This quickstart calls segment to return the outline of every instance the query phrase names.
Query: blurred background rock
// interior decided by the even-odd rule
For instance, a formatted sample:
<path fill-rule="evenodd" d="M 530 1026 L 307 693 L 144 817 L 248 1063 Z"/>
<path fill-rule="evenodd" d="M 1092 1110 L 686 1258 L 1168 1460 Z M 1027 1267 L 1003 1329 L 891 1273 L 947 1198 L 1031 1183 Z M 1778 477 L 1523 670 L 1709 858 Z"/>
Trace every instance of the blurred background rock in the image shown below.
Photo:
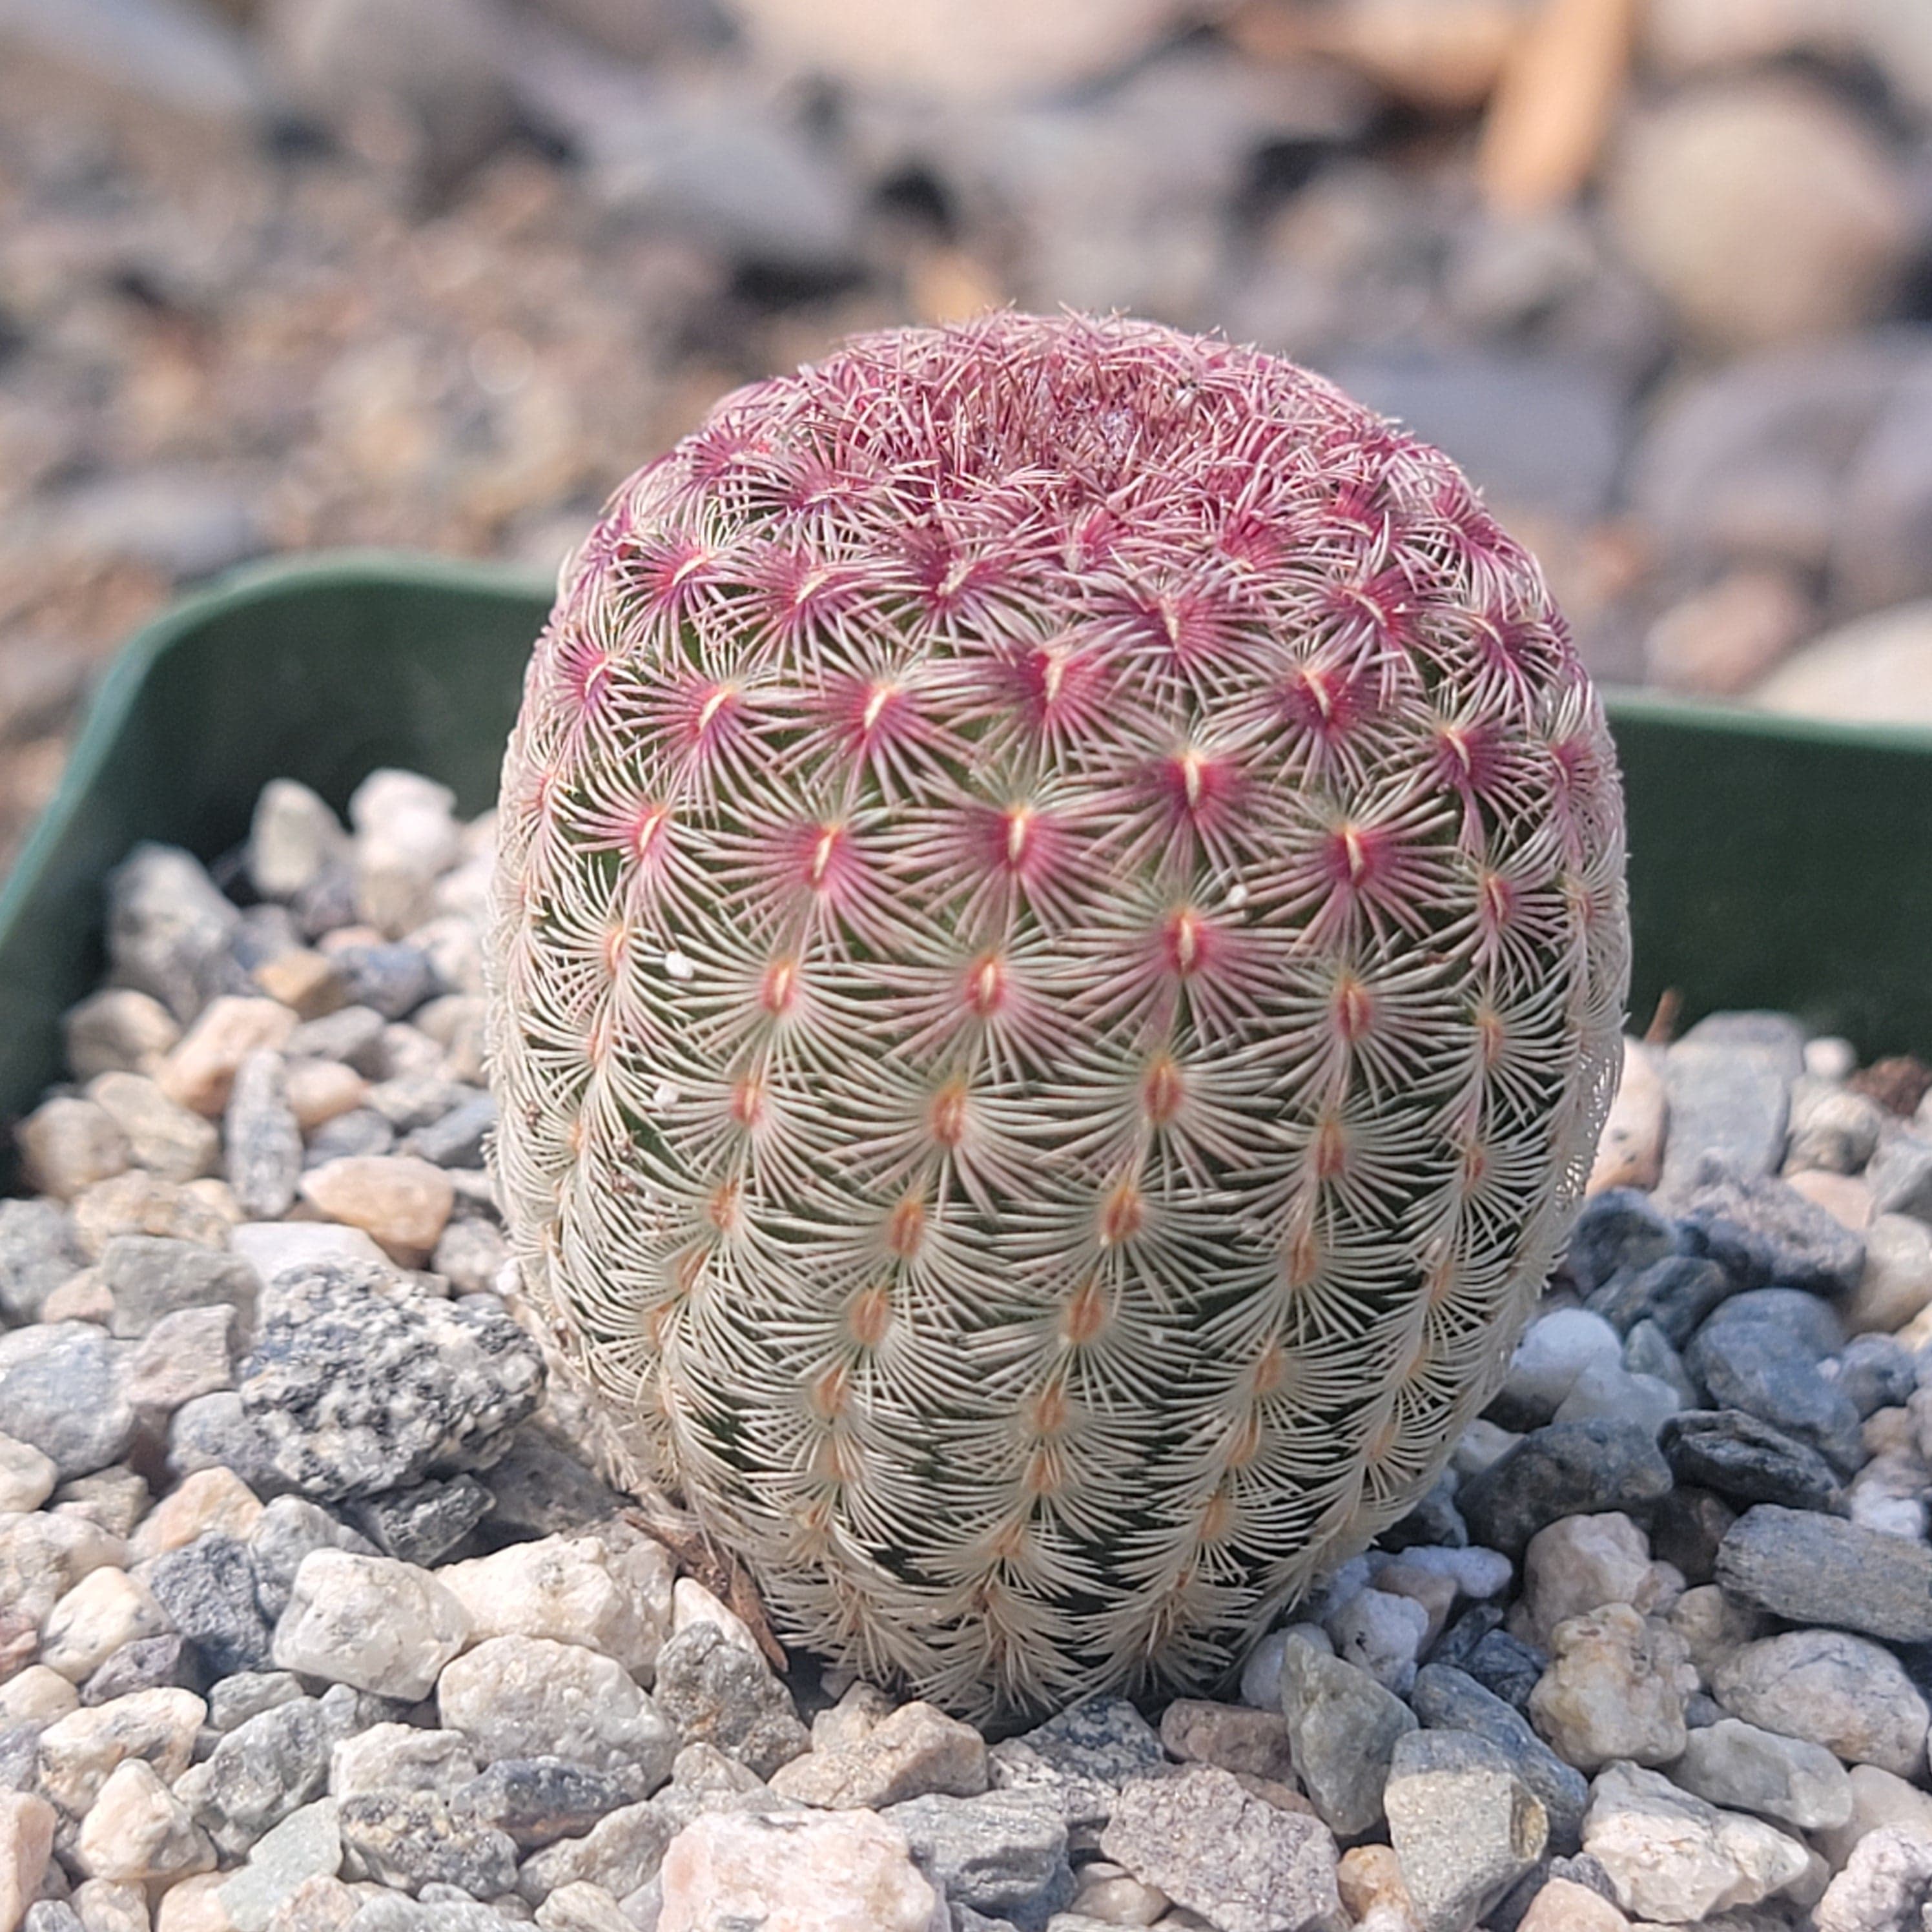
<path fill-rule="evenodd" d="M 0 0 L 0 856 L 53 786 L 79 698 L 105 653 L 181 586 L 254 555 L 323 545 L 382 543 L 554 565 L 616 482 L 734 384 L 806 359 L 852 328 L 964 316 L 992 302 L 1127 309 L 1254 341 L 1313 364 L 1456 454 L 1544 562 L 1600 674 L 1834 714 L 1932 722 L 1932 3 L 1918 0 Z"/>

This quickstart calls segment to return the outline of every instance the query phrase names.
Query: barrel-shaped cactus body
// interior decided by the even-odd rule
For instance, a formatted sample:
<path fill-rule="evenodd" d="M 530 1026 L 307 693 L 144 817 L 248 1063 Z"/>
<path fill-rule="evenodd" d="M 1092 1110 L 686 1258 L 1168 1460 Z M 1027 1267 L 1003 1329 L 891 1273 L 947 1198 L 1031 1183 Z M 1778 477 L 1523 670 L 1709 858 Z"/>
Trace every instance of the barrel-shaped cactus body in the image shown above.
<path fill-rule="evenodd" d="M 1618 782 L 1602 716 L 1538 572 L 1444 458 L 1281 360 L 1142 323 L 1006 316 L 856 340 L 820 365 L 727 398 L 701 428 L 626 484 L 572 565 L 534 660 L 506 769 L 491 992 L 501 1171 L 523 1276 L 562 1355 L 607 1401 L 641 1461 L 751 1567 L 782 1628 L 816 1648 L 968 1711 L 1044 1706 L 1102 1684 L 1209 1682 L 1280 1607 L 1409 1506 L 1486 1400 L 1568 1228 L 1611 1089 L 1628 961 Z"/>

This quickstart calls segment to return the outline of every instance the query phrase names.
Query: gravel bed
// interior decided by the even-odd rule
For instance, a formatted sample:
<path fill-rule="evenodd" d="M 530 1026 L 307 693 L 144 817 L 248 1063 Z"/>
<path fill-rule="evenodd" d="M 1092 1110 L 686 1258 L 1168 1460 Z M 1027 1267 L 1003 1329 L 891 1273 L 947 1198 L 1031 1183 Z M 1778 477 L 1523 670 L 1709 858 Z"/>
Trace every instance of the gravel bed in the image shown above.
<path fill-rule="evenodd" d="M 18 1130 L 28 1197 L 0 1210 L 0 1932 L 483 1932 L 527 1922 L 561 1932 L 1065 1932 L 1145 1925 L 1222 1932 L 1604 1932 L 1694 1924 L 1737 1932 L 1919 1932 L 1932 1901 L 1928 1695 L 1932 1695 L 1932 1068 L 1855 1057 L 1778 1014 L 1715 1015 L 1666 1048 L 1633 1042 L 1584 1215 L 1500 1393 L 1421 1505 L 1255 1649 L 1226 1702 L 1090 1700 L 1022 1734 L 987 1736 L 933 1708 L 810 1666 L 775 1672 L 750 1604 L 722 1601 L 599 1475 L 592 1427 L 530 1332 L 486 1173 L 478 934 L 492 834 L 428 779 L 385 771 L 358 790 L 347 832 L 315 796 L 285 781 L 264 791 L 247 848 L 210 873 L 182 851 L 140 847 L 110 882 L 108 983 L 67 1016 L 70 1074 Z"/>

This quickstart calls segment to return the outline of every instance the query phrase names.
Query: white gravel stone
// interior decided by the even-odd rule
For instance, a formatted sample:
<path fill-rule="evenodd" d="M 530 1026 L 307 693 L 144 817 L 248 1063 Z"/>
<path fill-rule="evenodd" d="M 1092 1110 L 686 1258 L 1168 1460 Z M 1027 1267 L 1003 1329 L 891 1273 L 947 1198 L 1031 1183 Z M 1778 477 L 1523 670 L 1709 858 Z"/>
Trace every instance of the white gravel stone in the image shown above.
<path fill-rule="evenodd" d="M 636 1932 L 636 1922 L 623 1912 L 616 1900 L 602 1886 L 575 1880 L 552 1892 L 536 1910 L 535 1922 L 546 1932 Z"/>
<path fill-rule="evenodd" d="M 150 1932 L 151 1920 L 145 1887 L 89 1878 L 75 1888 L 71 1903 L 86 1932 Z"/>
<path fill-rule="evenodd" d="M 447 788 L 417 774 L 386 770 L 371 772 L 351 796 L 348 813 L 356 834 L 353 857 L 358 916 L 390 938 L 398 938 L 427 919 L 434 910 L 434 887 L 438 875 L 452 867 L 461 856 L 461 829 L 454 817 L 454 796 Z"/>
<path fill-rule="evenodd" d="M 40 1661 L 78 1684 L 122 1645 L 163 1633 L 170 1627 L 167 1616 L 144 1584 L 118 1568 L 105 1567 L 91 1572 L 56 1603 L 43 1629 Z"/>
<path fill-rule="evenodd" d="M 296 1573 L 291 1600 L 274 1628 L 272 1650 L 277 1666 L 382 1695 L 414 1700 L 427 1695 L 468 1636 L 468 1616 L 458 1600 L 428 1572 L 388 1558 L 326 1549 L 310 1552 Z"/>
<path fill-rule="evenodd" d="M 1601 1316 L 1585 1310 L 1562 1309 L 1537 1319 L 1526 1332 L 1512 1359 L 1502 1391 L 1505 1398 L 1545 1420 L 1553 1416 L 1585 1368 L 1594 1365 L 1620 1366 L 1623 1343 L 1615 1328 Z"/>
<path fill-rule="evenodd" d="M 676 1635 L 698 1625 L 715 1628 L 729 1641 L 744 1648 L 758 1651 L 758 1642 L 744 1621 L 694 1577 L 676 1577 L 673 1588 L 672 1635 Z"/>
<path fill-rule="evenodd" d="M 0 1603 L 38 1626 L 44 1622 L 56 1601 L 90 1571 L 104 1566 L 126 1567 L 126 1543 L 86 1516 L 36 1512 L 0 1520 Z"/>
<path fill-rule="evenodd" d="M 30 1793 L 0 1791 L 0 1926 L 11 1932 L 39 1894 L 48 1866 L 56 1824 L 55 1810 L 44 1798 Z"/>
<path fill-rule="evenodd" d="M 1815 1915 L 1816 1932 L 1917 1932 L 1932 1882 L 1932 1834 L 1907 1826 L 1888 1826 L 1873 1832 L 1857 1844 L 1844 1869 L 1826 1888 Z"/>
<path fill-rule="evenodd" d="M 36 1448 L 0 1434 L 0 1513 L 26 1513 L 37 1510 L 51 1494 L 58 1478 L 56 1463 Z"/>
<path fill-rule="evenodd" d="M 250 1262 L 265 1283 L 289 1269 L 334 1261 L 364 1262 L 383 1268 L 391 1265 L 388 1258 L 363 1229 L 334 1222 L 243 1222 L 232 1229 L 229 1242 L 233 1250 Z"/>
<path fill-rule="evenodd" d="M 1418 1654 L 1429 1629 L 1430 1617 L 1425 1606 L 1411 1598 L 1370 1587 L 1358 1592 L 1325 1620 L 1324 1626 L 1339 1657 L 1363 1670 L 1386 1688 L 1401 1695 L 1414 1683 Z"/>
<path fill-rule="evenodd" d="M 330 1219 L 364 1231 L 393 1259 L 406 1267 L 418 1268 L 428 1259 L 448 1221 L 454 1198 L 453 1185 L 446 1172 L 410 1155 L 346 1156 L 308 1171 L 299 1184 L 302 1197 Z"/>
<path fill-rule="evenodd" d="M 130 1541 L 130 1553 L 136 1562 L 149 1561 L 193 1543 L 204 1534 L 218 1533 L 246 1541 L 263 1515 L 263 1504 L 244 1482 L 227 1468 L 218 1466 L 192 1472 L 155 1506 L 134 1530 Z"/>
<path fill-rule="evenodd" d="M 1400 1551 L 1400 1559 L 1406 1566 L 1432 1571 L 1451 1577 L 1462 1594 L 1478 1600 L 1494 1598 L 1508 1588 L 1515 1572 L 1509 1558 L 1499 1551 L 1476 1545 L 1458 1548 L 1417 1546 Z"/>
<path fill-rule="evenodd" d="M 1522 1439 L 1520 1434 L 1480 1417 L 1466 1427 L 1451 1455 L 1451 1466 L 1458 1476 L 1465 1478 L 1479 1474 L 1496 1463 Z"/>
<path fill-rule="evenodd" d="M 212 1172 L 218 1157 L 220 1136 L 213 1124 L 170 1099 L 154 1080 L 134 1072 L 116 1071 L 102 1074 L 88 1084 L 86 1096 L 107 1112 L 128 1138 L 132 1162 L 164 1179 L 184 1183 Z"/>
<path fill-rule="evenodd" d="M 1905 1326 L 1932 1303 L 1932 1228 L 1914 1216 L 1900 1214 L 1880 1214 L 1864 1231 L 1866 1261 L 1858 1285 L 1845 1310 L 1846 1326 L 1852 1333 L 1892 1333 Z"/>
<path fill-rule="evenodd" d="M 1804 1846 L 1762 1820 L 1720 1809 L 1677 1787 L 1659 1773 L 1620 1762 L 1610 1765 L 1595 1779 L 1583 1828 L 1583 1849 L 1605 1868 L 1623 1910 L 1639 1918 L 1673 1924 L 1691 1922 L 1730 1908 L 1754 1905 L 1803 1878 L 1809 1862 Z"/>
<path fill-rule="evenodd" d="M 1564 1517 L 1536 1533 L 1525 1554 L 1525 1599 L 1531 1635 L 1546 1649 L 1558 1624 L 1611 1604 L 1626 1604 L 1645 1613 L 1657 1607 L 1670 1580 L 1651 1558 L 1648 1539 L 1632 1520 L 1620 1512 Z"/>
<path fill-rule="evenodd" d="M 79 1690 L 73 1682 L 42 1663 L 28 1665 L 0 1684 L 0 1732 L 28 1723 L 49 1724 L 79 1707 Z"/>
<path fill-rule="evenodd" d="M 1555 1412 L 1554 1421 L 1568 1422 L 1606 1418 L 1636 1421 L 1655 1432 L 1683 1406 L 1677 1390 L 1659 1377 L 1628 1370 L 1620 1365 L 1594 1361 L 1583 1368 Z"/>
<path fill-rule="evenodd" d="M 758 1927 L 760 1932 L 950 1932 L 952 1917 L 944 1900 L 915 1867 L 904 1834 L 876 1815 L 863 1811 L 830 1814 L 713 1814 L 698 1818 L 675 1838 L 665 1852 L 662 1875 L 663 1905 L 656 1932 L 718 1932 L 736 1922 Z"/>
<path fill-rule="evenodd" d="M 280 1049 L 298 1021 L 293 1010 L 271 999 L 224 995 L 209 1004 L 161 1066 L 156 1076 L 162 1092 L 177 1104 L 211 1120 L 218 1119 L 226 1108 L 235 1075 L 248 1054 L 261 1048 Z"/>
<path fill-rule="evenodd" d="M 932 1793 L 970 1798 L 987 1791 L 989 1776 L 986 1743 L 979 1732 L 922 1701 L 903 1705 L 859 1738 L 834 1748 L 815 1748 L 776 1769 L 769 1783 L 778 1796 L 824 1808 L 877 1810 Z"/>
<path fill-rule="evenodd" d="M 128 1883 L 172 1880 L 214 1867 L 214 1850 L 185 1806 L 145 1760 L 131 1757 L 123 1761 L 108 1775 L 81 1824 L 76 1840 L 76 1858 L 87 1876 Z"/>
<path fill-rule="evenodd" d="M 619 1664 L 584 1647 L 535 1638 L 506 1636 L 488 1640 L 448 1665 L 436 1688 L 442 1724 L 466 1736 L 481 1762 L 548 1754 L 603 1770 L 627 1764 L 643 1766 L 654 1785 L 668 1775 L 677 1741 L 671 1726 Z"/>
<path fill-rule="evenodd" d="M 1712 1679 L 1712 1693 L 1728 1712 L 1762 1728 L 1820 1744 L 1846 1762 L 1871 1763 L 1907 1778 L 1923 1772 L 1928 1717 L 1927 1705 L 1892 1653 L 1871 1641 L 1834 1630 L 1793 1630 L 1742 1646 L 1718 1666 Z"/>
<path fill-rule="evenodd" d="M 149 1763 L 164 1784 L 170 1784 L 187 1768 L 208 1707 L 201 1698 L 184 1689 L 168 1687 L 134 1692 L 102 1705 L 82 1707 L 62 1718 L 42 1733 L 38 1742 L 38 1770 L 40 1790 L 66 1816 L 77 1819 L 88 1810 L 111 1772 L 124 1761 L 136 1758 Z"/>
<path fill-rule="evenodd" d="M 56 1097 L 44 1102 L 15 1129 L 25 1179 L 36 1192 L 70 1202 L 93 1186 L 127 1171 L 133 1156 L 125 1134 L 106 1110 L 91 1100 L 73 1097 Z"/>
<path fill-rule="evenodd" d="M 1559 1624 L 1551 1636 L 1552 1660 L 1530 1694 L 1529 1714 L 1538 1730 L 1566 1762 L 1587 1772 L 1618 1759 L 1654 1766 L 1675 1760 L 1685 1748 L 1684 1698 L 1696 1685 L 1696 1677 L 1682 1640 L 1661 1619 L 1646 1619 L 1629 1605 L 1618 1604 Z"/>
<path fill-rule="evenodd" d="M 346 861 L 350 840 L 331 807 L 309 788 L 290 778 L 270 780 L 258 796 L 244 857 L 246 872 L 257 894 L 266 899 L 286 901 L 314 883 L 331 864 Z"/>
<path fill-rule="evenodd" d="M 383 1722 L 341 1739 L 333 1748 L 329 1762 L 328 1791 L 337 1800 L 378 1792 L 427 1792 L 447 1797 L 477 1775 L 480 1767 L 466 1738 L 460 1732 Z"/>
<path fill-rule="evenodd" d="M 1813 1835 L 1813 1842 L 1834 1870 L 1844 1868 L 1857 1844 L 1871 1832 L 1887 1826 L 1906 1826 L 1922 1835 L 1932 1837 L 1932 1793 L 1875 1766 L 1854 1764 L 1846 1773 L 1852 1808 L 1842 1826 L 1820 1828 Z"/>
<path fill-rule="evenodd" d="M 646 1682 L 670 1630 L 674 1563 L 668 1552 L 647 1538 L 615 1528 L 574 1537 L 557 1536 L 508 1546 L 489 1556 L 444 1567 L 434 1572 L 437 1580 L 455 1597 L 470 1616 L 472 1642 L 512 1635 L 545 1638 L 601 1651 Z"/>
<path fill-rule="evenodd" d="M 76 1081 L 85 1082 L 110 1070 L 150 1072 L 180 1040 L 182 1028 L 168 1010 L 151 994 L 130 988 L 107 988 L 81 1002 L 64 1015 L 62 1024 L 69 1070 Z"/>

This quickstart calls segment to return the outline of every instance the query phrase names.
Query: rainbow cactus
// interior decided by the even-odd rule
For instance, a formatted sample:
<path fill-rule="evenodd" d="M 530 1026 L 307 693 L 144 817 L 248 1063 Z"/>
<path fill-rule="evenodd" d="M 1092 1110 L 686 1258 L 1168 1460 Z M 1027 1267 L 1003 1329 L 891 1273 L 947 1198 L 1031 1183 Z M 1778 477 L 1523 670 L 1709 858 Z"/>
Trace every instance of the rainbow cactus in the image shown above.
<path fill-rule="evenodd" d="M 1618 779 L 1600 710 L 1532 559 L 1499 530 L 1448 460 L 1280 359 L 1139 322 L 999 314 L 956 328 L 881 334 L 721 401 L 703 427 L 626 484 L 576 558 L 533 662 L 505 772 L 492 992 L 501 1171 L 522 1275 L 563 1357 L 624 1423 L 641 1472 L 680 1491 L 711 1535 L 748 1562 L 781 1629 L 816 1650 L 968 1712 L 1040 1708 L 1100 1684 L 1209 1682 L 1286 1603 L 1409 1508 L 1485 1401 L 1567 1230 L 1612 1090 L 1628 958 Z"/>

